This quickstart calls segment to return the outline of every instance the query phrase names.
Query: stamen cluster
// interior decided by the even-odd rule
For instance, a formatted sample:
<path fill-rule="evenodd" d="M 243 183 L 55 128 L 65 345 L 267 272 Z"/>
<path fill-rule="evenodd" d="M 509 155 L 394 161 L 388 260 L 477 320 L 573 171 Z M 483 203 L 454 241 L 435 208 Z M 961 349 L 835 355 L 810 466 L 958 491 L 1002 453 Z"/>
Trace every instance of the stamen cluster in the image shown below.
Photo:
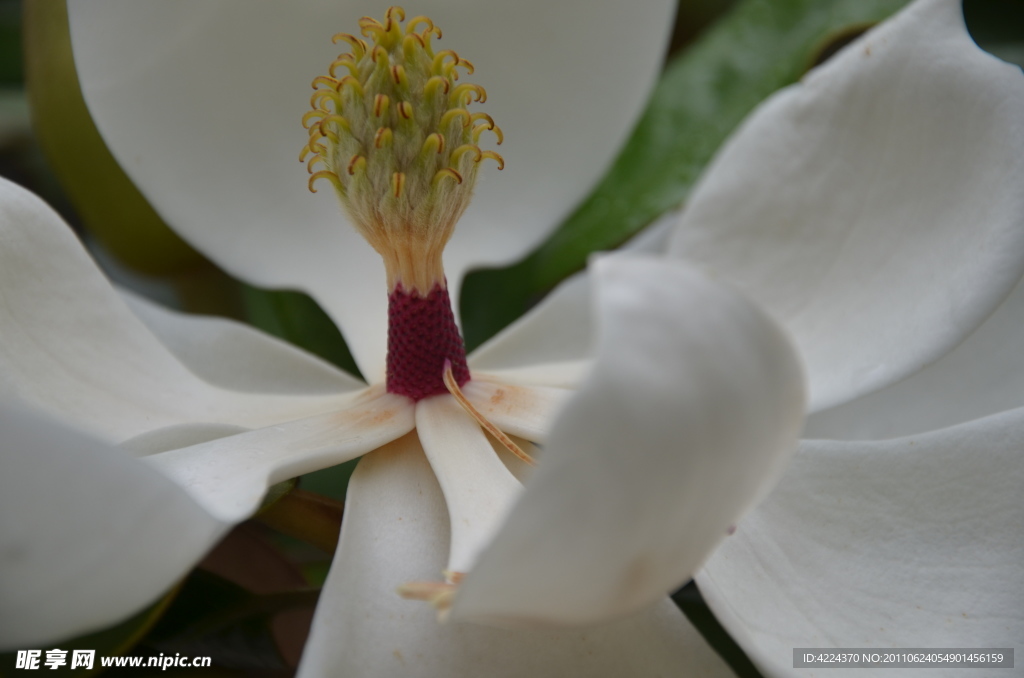
<path fill-rule="evenodd" d="M 486 90 L 473 83 L 459 83 L 459 68 L 472 75 L 474 66 L 450 49 L 435 53 L 430 42 L 442 32 L 428 17 L 414 17 L 403 29 L 404 11 L 397 6 L 387 9 L 384 24 L 366 16 L 359 21 L 362 33 L 371 43 L 343 32 L 334 36 L 334 42 L 348 42 L 352 51 L 339 56 L 328 68 L 328 74 L 313 79 L 312 109 L 302 118 L 310 138 L 299 159 L 308 161 L 311 192 L 316 179 L 329 179 L 361 235 L 384 257 L 390 289 L 401 283 L 406 290 L 427 294 L 435 284 L 444 285 L 440 257 L 457 221 L 470 202 L 480 163 L 487 157 L 505 165 L 500 155 L 477 145 L 483 132 L 492 132 L 500 145 L 504 135 L 487 113 L 469 113 L 469 104 L 486 101 Z"/>

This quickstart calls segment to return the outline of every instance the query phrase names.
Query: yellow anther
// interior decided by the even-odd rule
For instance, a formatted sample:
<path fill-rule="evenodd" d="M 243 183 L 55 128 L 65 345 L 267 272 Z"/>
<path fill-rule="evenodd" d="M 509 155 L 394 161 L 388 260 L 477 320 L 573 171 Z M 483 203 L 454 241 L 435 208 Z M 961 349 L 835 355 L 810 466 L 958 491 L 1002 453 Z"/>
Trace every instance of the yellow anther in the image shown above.
<path fill-rule="evenodd" d="M 458 63 L 455 65 L 465 67 L 467 74 L 472 75 L 475 71 L 475 66 L 468 60 L 464 58 L 460 57 Z"/>
<path fill-rule="evenodd" d="M 459 63 L 459 57 L 457 53 L 452 50 L 444 50 L 435 56 L 432 63 L 431 72 L 437 75 L 447 75 L 447 73 L 455 65 Z M 446 59 L 451 59 L 451 65 L 445 63 Z"/>
<path fill-rule="evenodd" d="M 444 137 L 438 133 L 432 133 L 426 137 L 423 143 L 421 151 L 424 154 L 431 154 L 429 153 L 439 154 L 443 152 L 445 146 Z"/>
<path fill-rule="evenodd" d="M 487 158 L 495 160 L 498 164 L 498 169 L 503 171 L 504 167 L 504 162 L 503 157 L 499 154 L 493 151 L 487 150 L 489 151 L 485 151 L 481 154 L 481 158 Z"/>
<path fill-rule="evenodd" d="M 367 48 L 367 44 L 362 40 L 348 33 L 337 33 L 332 38 L 332 42 L 336 44 L 342 41 L 349 43 L 353 50 L 355 59 L 359 60 L 365 55 Z"/>
<path fill-rule="evenodd" d="M 356 63 L 352 60 L 350 55 L 343 55 L 344 58 L 340 58 L 332 63 L 327 71 L 331 77 L 337 78 L 336 70 L 340 66 L 346 67 L 350 75 L 357 77 L 359 75 Z"/>
<path fill-rule="evenodd" d="M 327 76 L 318 76 L 312 80 L 312 85 L 313 89 L 317 89 L 319 85 L 326 84 L 329 88 L 337 90 L 339 84 L 338 80 Z"/>
<path fill-rule="evenodd" d="M 332 100 L 335 104 L 335 112 L 341 112 L 343 106 L 340 94 L 336 91 L 332 89 L 318 89 L 312 96 L 310 102 L 311 107 L 315 109 L 319 109 L 325 112 L 330 112 L 321 108 L 321 103 L 326 100 Z"/>
<path fill-rule="evenodd" d="M 431 181 L 432 186 L 435 187 L 446 177 L 450 177 L 454 179 L 457 184 L 462 184 L 463 180 L 462 175 L 452 168 L 442 168 L 435 173 Z"/>
<path fill-rule="evenodd" d="M 406 101 L 402 101 L 397 106 L 397 111 L 400 117 L 407 120 L 412 119 L 414 112 L 413 108 L 410 102 Z"/>
<path fill-rule="evenodd" d="M 320 131 L 322 135 L 335 144 L 340 143 L 340 139 L 339 135 L 330 128 L 325 128 L 321 123 L 320 127 Z"/>
<path fill-rule="evenodd" d="M 415 60 L 420 52 L 426 50 L 426 45 L 422 38 L 417 34 L 410 34 L 403 37 L 403 50 L 407 61 L 411 61 Z"/>
<path fill-rule="evenodd" d="M 358 22 L 361 29 L 361 34 L 366 37 L 376 36 L 376 40 L 383 38 L 386 33 L 383 25 L 372 17 L 364 16 Z"/>
<path fill-rule="evenodd" d="M 470 152 L 474 153 L 474 162 L 479 162 L 482 158 L 482 152 L 480 148 L 472 144 L 464 144 L 452 150 L 450 161 L 453 165 L 457 164 L 465 153 Z"/>
<path fill-rule="evenodd" d="M 407 35 L 412 35 L 419 24 L 426 24 L 426 31 L 428 32 L 434 29 L 434 23 L 429 17 L 421 15 L 413 18 L 407 23 L 405 31 Z"/>
<path fill-rule="evenodd" d="M 304 162 L 306 158 L 312 151 L 309 145 L 305 145 L 301 150 L 299 156 L 299 162 Z"/>
<path fill-rule="evenodd" d="M 344 192 L 344 187 L 337 175 L 333 172 L 324 170 L 315 173 L 309 178 L 308 187 L 311 193 L 316 193 L 317 191 L 314 186 L 315 181 L 319 179 L 328 179 L 335 187 L 339 191 Z"/>
<path fill-rule="evenodd" d="M 406 177 L 404 173 L 396 172 L 392 176 L 392 193 L 395 198 L 399 198 L 402 194 L 405 184 Z"/>
<path fill-rule="evenodd" d="M 350 176 L 354 176 L 357 171 L 365 171 L 367 161 L 366 157 L 357 154 L 352 157 L 347 166 L 347 172 Z"/>
<path fill-rule="evenodd" d="M 408 85 L 408 78 L 405 70 L 402 65 L 393 65 L 391 68 L 391 75 L 396 85 L 407 87 Z"/>
<path fill-rule="evenodd" d="M 386 145 L 389 146 L 393 144 L 393 133 L 391 129 L 386 127 L 380 127 L 377 131 L 374 138 L 374 147 L 380 149 Z"/>
<path fill-rule="evenodd" d="M 518 458 L 531 466 L 536 466 L 535 460 L 511 440 L 512 439 L 491 422 L 469 401 L 461 390 L 453 374 L 450 361 L 446 359 L 444 365 L 442 378 L 447 389 L 468 414 L 474 418 L 482 428 L 489 433 Z"/>
<path fill-rule="evenodd" d="M 322 118 L 329 114 L 325 111 L 320 109 L 315 109 L 304 114 L 302 118 L 302 124 L 304 128 L 309 129 L 312 123 L 315 118 Z"/>
<path fill-rule="evenodd" d="M 450 95 L 450 100 L 458 105 L 465 106 L 471 101 L 476 101 L 481 103 L 486 102 L 486 92 L 483 87 L 472 83 L 463 83 L 454 88 Z M 472 95 L 475 95 L 475 99 L 471 99 Z"/>
<path fill-rule="evenodd" d="M 383 59 L 385 64 L 389 63 L 390 59 L 387 51 L 382 45 L 375 45 L 371 51 L 371 60 L 376 64 L 380 63 L 379 59 Z"/>
<path fill-rule="evenodd" d="M 398 6 L 391 6 L 386 11 L 385 15 L 386 19 L 385 30 L 390 32 L 397 22 L 405 21 L 405 14 L 404 9 Z"/>
<path fill-rule="evenodd" d="M 319 126 L 320 132 L 327 136 L 327 131 L 325 125 L 337 124 L 336 125 L 347 133 L 351 133 L 351 129 L 349 121 L 343 116 L 335 114 L 329 114 L 320 121 Z"/>
<path fill-rule="evenodd" d="M 320 131 L 319 126 L 310 129 L 310 133 L 309 137 L 308 148 L 313 150 L 315 152 L 323 152 L 316 150 L 324 147 L 316 143 L 321 139 L 325 138 L 325 135 Z"/>
<path fill-rule="evenodd" d="M 439 88 L 446 94 L 450 91 L 450 83 L 447 78 L 440 76 L 434 76 L 429 78 L 424 87 L 424 95 L 427 97 L 433 97 Z"/>
<path fill-rule="evenodd" d="M 373 115 L 378 118 L 381 118 L 385 116 L 388 110 L 390 100 L 388 96 L 383 94 L 376 94 L 374 101 L 374 111 Z"/>
<path fill-rule="evenodd" d="M 495 125 L 493 118 L 488 114 L 483 112 L 476 112 L 471 115 L 471 119 L 474 123 L 479 120 L 485 120 L 488 124 L 491 129 L 493 129 Z"/>
<path fill-rule="evenodd" d="M 311 158 L 307 166 L 307 170 L 309 174 L 313 174 L 313 167 L 319 162 L 326 162 L 322 155 L 317 154 L 312 158 Z"/>
<path fill-rule="evenodd" d="M 339 83 L 336 90 L 341 93 L 344 87 L 348 86 L 360 97 L 364 96 L 364 91 L 362 85 L 357 78 L 350 75 L 347 75 L 339 80 Z"/>
<path fill-rule="evenodd" d="M 463 127 L 468 127 L 472 121 L 468 111 L 460 108 L 461 109 L 452 109 L 443 114 L 438 125 L 443 131 L 455 118 L 460 117 L 463 119 Z"/>
<path fill-rule="evenodd" d="M 472 138 L 474 143 L 478 143 L 481 134 L 486 131 L 492 131 L 497 138 L 497 144 L 501 145 L 503 141 L 503 134 L 500 128 L 495 125 L 482 124 L 475 127 L 472 133 Z"/>

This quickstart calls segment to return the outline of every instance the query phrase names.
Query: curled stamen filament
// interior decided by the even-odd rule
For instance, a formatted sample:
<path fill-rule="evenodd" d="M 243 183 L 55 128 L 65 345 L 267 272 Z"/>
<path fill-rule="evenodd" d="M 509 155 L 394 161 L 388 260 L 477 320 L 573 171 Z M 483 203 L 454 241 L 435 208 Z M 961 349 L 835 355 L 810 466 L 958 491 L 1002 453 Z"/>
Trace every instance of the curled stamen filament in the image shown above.
<path fill-rule="evenodd" d="M 461 117 L 463 120 L 463 127 L 468 127 L 471 123 L 471 118 L 469 112 L 465 109 L 460 108 L 449 110 L 443 114 L 438 125 L 441 129 L 445 129 L 456 117 Z"/>
<path fill-rule="evenodd" d="M 503 157 L 499 154 L 493 151 L 488 150 L 481 153 L 481 158 L 489 158 L 496 161 L 498 164 L 498 170 L 504 170 L 504 162 Z"/>
<path fill-rule="evenodd" d="M 483 103 L 487 100 L 486 92 L 483 87 L 472 83 L 464 83 L 456 87 L 450 94 L 450 98 L 453 102 L 457 102 L 463 106 L 472 101 Z"/>
<path fill-rule="evenodd" d="M 456 182 L 456 184 L 463 184 L 463 178 L 461 174 L 455 170 L 449 167 L 447 167 L 439 170 L 435 173 L 431 181 L 432 186 L 437 186 L 443 178 L 447 176 L 453 178 Z"/>
<path fill-rule="evenodd" d="M 338 80 L 331 77 L 325 76 L 318 76 L 314 78 L 311 84 L 313 89 L 317 89 L 319 84 L 325 84 L 329 88 L 337 90 L 338 84 Z"/>
<path fill-rule="evenodd" d="M 321 109 L 315 109 L 305 113 L 302 118 L 302 124 L 304 128 L 309 129 L 313 124 L 311 121 L 315 118 L 322 118 L 328 115 L 328 113 Z"/>
<path fill-rule="evenodd" d="M 328 72 L 331 77 L 336 78 L 336 71 L 338 67 L 343 66 L 347 68 L 350 75 L 358 77 L 358 69 L 356 64 L 349 55 L 342 55 L 339 59 L 333 62 L 328 68 Z"/>
<path fill-rule="evenodd" d="M 328 99 L 334 102 L 335 106 L 335 112 L 342 113 L 343 105 L 340 94 L 336 90 L 319 89 L 314 92 L 311 98 L 310 103 L 312 108 L 318 110 L 325 110 L 320 107 L 323 100 Z"/>
<path fill-rule="evenodd" d="M 518 458 L 531 466 L 536 466 L 535 460 L 511 440 L 507 435 L 491 422 L 470 403 L 461 390 L 454 376 L 450 361 L 446 359 L 444 364 L 443 381 L 449 392 L 470 416 L 474 418 L 482 428 L 489 433 Z"/>
<path fill-rule="evenodd" d="M 420 24 L 426 24 L 426 31 L 431 31 L 434 27 L 433 21 L 427 16 L 420 15 L 410 19 L 405 28 L 406 34 L 413 34 L 416 27 Z"/>
<path fill-rule="evenodd" d="M 483 158 L 481 148 L 471 144 L 464 144 L 454 149 L 451 154 L 451 162 L 454 166 L 461 158 L 465 153 L 470 152 L 474 153 L 474 161 L 478 162 Z"/>
<path fill-rule="evenodd" d="M 314 172 L 314 166 L 318 163 L 327 163 L 324 157 L 316 153 L 310 160 L 307 166 L 308 173 L 312 175 Z"/>
<path fill-rule="evenodd" d="M 428 97 L 434 96 L 438 88 L 441 88 L 444 94 L 448 94 L 450 87 L 450 82 L 445 78 L 441 76 L 432 76 L 424 86 L 424 95 Z"/>
<path fill-rule="evenodd" d="M 362 40 L 350 34 L 344 33 L 337 33 L 332 38 L 332 42 L 336 44 L 341 41 L 349 43 L 353 50 L 356 59 L 360 59 L 365 55 L 367 48 L 367 44 Z"/>
<path fill-rule="evenodd" d="M 320 132 L 325 136 L 329 136 L 325 125 L 335 124 L 339 126 L 339 128 L 349 133 L 352 131 L 348 120 L 342 116 L 335 114 L 329 114 L 320 121 L 319 126 Z"/>
<path fill-rule="evenodd" d="M 344 187 L 338 177 L 333 171 L 323 170 L 315 173 L 310 177 L 308 185 L 310 192 L 315 193 L 317 192 L 314 186 L 315 181 L 319 179 L 328 179 L 339 191 L 344 191 Z"/>

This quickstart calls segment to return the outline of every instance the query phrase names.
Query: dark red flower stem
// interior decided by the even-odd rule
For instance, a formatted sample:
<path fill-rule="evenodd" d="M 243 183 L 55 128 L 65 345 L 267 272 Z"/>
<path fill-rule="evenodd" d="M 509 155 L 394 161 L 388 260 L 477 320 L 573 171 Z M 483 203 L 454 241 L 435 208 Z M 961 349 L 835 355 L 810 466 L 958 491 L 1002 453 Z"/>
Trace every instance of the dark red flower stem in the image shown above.
<path fill-rule="evenodd" d="M 450 363 L 457 383 L 461 388 L 470 378 L 464 345 L 455 322 L 447 289 L 439 284 L 435 285 L 425 297 L 416 292 L 406 292 L 400 282 L 389 296 L 389 316 L 386 391 L 407 396 L 417 401 L 430 396 L 447 393 L 443 380 L 444 365 L 446 358 Z"/>

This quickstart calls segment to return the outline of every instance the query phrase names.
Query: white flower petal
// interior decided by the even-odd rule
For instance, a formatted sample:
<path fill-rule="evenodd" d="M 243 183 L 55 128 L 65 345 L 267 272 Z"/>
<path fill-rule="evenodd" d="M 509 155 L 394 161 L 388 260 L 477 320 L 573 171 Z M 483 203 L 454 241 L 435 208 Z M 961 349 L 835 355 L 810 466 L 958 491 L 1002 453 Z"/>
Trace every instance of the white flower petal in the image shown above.
<path fill-rule="evenodd" d="M 494 379 L 485 373 L 475 373 L 472 380 L 463 387 L 463 392 L 472 405 L 489 421 L 506 434 L 514 435 L 536 443 L 544 442 L 557 414 L 573 394 L 569 389 L 538 386 L 528 386 L 506 383 L 500 379 Z"/>
<path fill-rule="evenodd" d="M 470 569 L 481 548 L 486 545 L 521 490 L 521 485 L 495 453 L 479 425 L 452 396 L 444 395 L 425 399 L 416 404 L 416 431 L 445 496 L 451 523 L 451 542 L 449 562 L 445 569 L 464 573 Z"/>
<path fill-rule="evenodd" d="M 286 393 L 300 395 L 316 393 L 334 393 L 363 389 L 365 384 L 326 362 L 283 341 L 235 321 L 219 317 L 190 315 L 170 310 L 122 289 L 122 296 L 132 311 L 182 363 L 206 382 L 228 389 L 261 393 Z"/>
<path fill-rule="evenodd" d="M 123 620 L 167 591 L 217 540 L 229 526 L 210 516 L 176 485 L 128 455 L 7 402 L 0 405 L 0 456 L 4 462 L 0 480 L 0 637 L 2 649 L 22 649 L 70 637 Z"/>
<path fill-rule="evenodd" d="M 502 369 L 489 369 L 485 372 L 473 372 L 474 375 L 479 374 L 487 380 L 533 387 L 545 387 L 561 389 L 575 389 L 580 385 L 593 366 L 593 359 L 581 359 L 583 360 L 533 364 L 518 368 Z"/>
<path fill-rule="evenodd" d="M 454 619 L 590 623 L 639 609 L 690 577 L 741 514 L 772 486 L 796 445 L 803 415 L 803 378 L 792 347 L 774 323 L 750 303 L 685 266 L 658 257 L 620 256 L 600 260 L 592 268 L 596 283 L 595 314 L 599 321 L 597 362 L 581 393 L 568 403 L 550 435 L 543 458 L 501 531 L 463 582 L 451 612 Z"/>
<path fill-rule="evenodd" d="M 804 437 L 848 440 L 893 438 L 943 428 L 1011 409 L 1024 406 L 1024 361 L 1020 352 L 1024 342 L 1024 282 L 1021 282 L 985 323 L 963 342 L 936 362 L 905 380 L 846 404 L 815 414 L 808 419 Z"/>
<path fill-rule="evenodd" d="M 203 382 L 174 358 L 125 305 L 60 218 L 36 196 L 0 178 L 0 389 L 108 440 L 121 441 L 161 427 L 198 422 L 213 422 L 246 427 L 260 426 L 342 407 L 352 397 L 344 393 L 304 397 L 239 393 L 224 390 Z"/>
<path fill-rule="evenodd" d="M 504 378 L 518 382 L 559 386 L 576 386 L 587 374 L 593 354 L 592 285 L 587 271 L 583 271 L 562 282 L 532 309 L 472 352 L 469 358 L 470 369 L 499 374 Z M 646 253 L 661 253 L 666 250 L 668 239 L 679 218 L 679 211 L 672 211 L 654 222 L 629 241 L 617 252 Z"/>
<path fill-rule="evenodd" d="M 534 308 L 472 352 L 468 359 L 471 370 L 495 371 L 550 364 L 588 361 L 593 355 L 593 327 L 591 303 L 592 289 L 590 277 L 581 272 L 563 282 Z"/>
<path fill-rule="evenodd" d="M 1024 269 L 1024 84 L 1021 71 L 980 51 L 966 32 L 958 0 L 920 0 L 893 19 L 868 33 L 796 84 L 763 103 L 721 151 L 690 198 L 670 248 L 673 254 L 701 264 L 733 281 L 772 312 L 792 332 L 808 367 L 813 412 L 837 404 L 902 379 L 942 355 L 974 330 L 1008 293 Z"/>
<path fill-rule="evenodd" d="M 308 107 L 311 78 L 324 72 L 339 50 L 329 40 L 338 31 L 356 32 L 360 15 L 381 16 L 384 6 L 363 0 L 310 0 L 254 5 L 247 0 L 161 2 L 157 0 L 107 0 L 69 8 L 73 48 L 84 95 L 99 128 L 120 163 L 173 227 L 232 273 L 266 286 L 297 286 L 309 291 L 341 325 L 363 373 L 371 381 L 383 377 L 386 318 L 384 273 L 378 258 L 347 224 L 329 191 L 310 197 L 297 155 L 306 140 L 298 120 Z M 430 15 L 445 32 L 438 49 L 453 48 L 476 65 L 475 81 L 488 88 L 487 109 L 505 132 L 505 172 L 485 171 L 474 202 L 445 254 L 453 290 L 469 263 L 507 262 L 521 255 L 571 209 L 601 175 L 641 111 L 660 64 L 674 6 L 669 0 L 603 4 L 599 9 L 586 0 L 560 3 L 426 0 L 414 12 Z M 609 45 L 629 45 L 610 57 Z"/>
<path fill-rule="evenodd" d="M 522 678 L 606 678 L 673 676 L 726 678 L 733 675 L 669 601 L 616 624 L 578 630 L 555 631 L 544 629 L 508 631 L 469 624 L 437 623 L 434 610 L 425 603 L 400 599 L 394 590 L 407 581 L 436 579 L 448 558 L 449 521 L 444 498 L 415 438 L 411 435 L 362 459 L 349 485 L 341 541 L 320 601 L 299 671 L 300 678 L 331 676 L 386 676 L 390 678 Z"/>
<path fill-rule="evenodd" d="M 374 391 L 377 397 L 366 396 L 343 410 L 218 439 L 185 448 L 171 449 L 144 459 L 187 490 L 199 504 L 212 514 L 226 521 L 239 521 L 253 513 L 271 484 L 348 461 L 403 436 L 415 427 L 413 403 L 407 397 Z"/>
<path fill-rule="evenodd" d="M 1024 408 L 930 434 L 882 442 L 806 442 L 772 496 L 740 523 L 737 532 L 718 549 L 698 578 L 698 585 L 720 621 L 769 676 L 798 675 L 792 668 L 792 647 L 1013 647 L 1024 637 L 1024 504 L 1020 500 L 1024 477 Z M 959 670 L 928 672 L 944 676 L 965 675 Z M 820 675 L 847 675 L 841 671 L 820 671 Z"/>

